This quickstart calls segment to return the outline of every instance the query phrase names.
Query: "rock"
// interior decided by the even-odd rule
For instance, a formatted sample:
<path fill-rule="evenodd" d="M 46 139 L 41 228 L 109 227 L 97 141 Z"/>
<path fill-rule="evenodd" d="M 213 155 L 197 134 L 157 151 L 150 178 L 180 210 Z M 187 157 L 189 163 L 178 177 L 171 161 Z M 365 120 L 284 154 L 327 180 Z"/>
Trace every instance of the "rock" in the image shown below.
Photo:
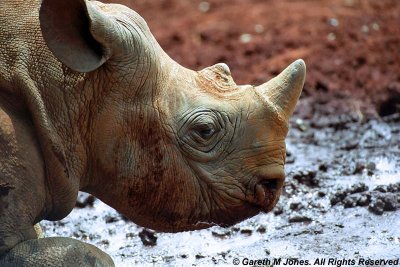
<path fill-rule="evenodd" d="M 384 211 L 384 208 L 385 204 L 381 199 L 377 199 L 377 200 L 371 203 L 368 208 L 369 210 L 370 211 L 377 215 L 382 215 Z"/>
<path fill-rule="evenodd" d="M 306 229 L 305 229 L 296 233 L 292 234 L 295 236 L 297 236 L 305 234 L 312 234 L 316 235 L 324 233 L 323 232 L 323 228 L 322 230 L 321 226 L 313 226 Z"/>
<path fill-rule="evenodd" d="M 76 207 L 78 208 L 93 207 L 95 199 L 96 199 L 95 197 L 89 194 L 85 193 L 80 193 L 78 196 L 75 206 Z"/>
<path fill-rule="evenodd" d="M 106 240 L 101 240 L 101 243 L 104 245 L 108 246 L 110 244 L 109 240 L 105 239 Z"/>
<path fill-rule="evenodd" d="M 365 183 L 357 183 L 359 184 L 355 184 L 351 186 L 348 190 L 349 193 L 351 194 L 363 192 L 368 190 L 369 189 L 368 186 L 365 185 Z"/>
<path fill-rule="evenodd" d="M 139 236 L 142 242 L 145 246 L 155 246 L 157 242 L 157 238 L 154 231 L 144 228 L 139 234 Z"/>
<path fill-rule="evenodd" d="M 371 195 L 368 191 L 369 188 L 363 183 L 353 184 L 350 188 L 343 190 L 339 190 L 330 198 L 331 205 L 335 205 L 342 202 L 345 208 L 349 208 L 359 206 L 367 206 L 371 201 Z"/>
<path fill-rule="evenodd" d="M 241 229 L 240 232 L 241 234 L 250 235 L 251 235 L 253 231 L 250 229 Z"/>
<path fill-rule="evenodd" d="M 131 239 L 136 235 L 134 233 L 130 232 L 128 233 L 126 233 L 126 237 L 127 239 Z"/>
<path fill-rule="evenodd" d="M 369 162 L 366 167 L 367 171 L 367 173 L 369 176 L 373 175 L 373 174 L 376 169 L 376 164 L 373 162 Z"/>
<path fill-rule="evenodd" d="M 330 200 L 330 202 L 332 206 L 337 204 L 341 202 L 343 200 L 336 195 L 334 195 Z"/>
<path fill-rule="evenodd" d="M 358 148 L 359 144 L 358 141 L 349 141 L 347 142 L 339 148 L 341 149 L 349 151 L 353 150 Z"/>
<path fill-rule="evenodd" d="M 118 221 L 119 219 L 114 216 L 110 215 L 106 215 L 105 218 L 105 222 L 108 223 L 113 223 Z"/>
<path fill-rule="evenodd" d="M 282 196 L 285 196 L 289 198 L 293 195 L 298 191 L 299 185 L 297 181 L 295 180 L 288 180 L 290 181 L 285 181 L 285 184 L 282 191 Z"/>
<path fill-rule="evenodd" d="M 400 194 L 396 193 L 386 192 L 374 191 L 373 198 L 370 205 L 369 206 L 369 210 L 374 213 L 379 215 L 383 214 L 384 211 L 393 211 L 397 210 L 400 206 Z"/>
<path fill-rule="evenodd" d="M 357 193 L 346 196 L 344 200 L 342 202 L 345 208 L 349 208 L 359 206 L 366 206 L 370 203 L 371 199 L 371 197 L 369 193 L 368 192 L 365 192 L 361 193 Z"/>
<path fill-rule="evenodd" d="M 198 259 L 204 258 L 207 256 L 204 256 L 200 253 L 199 253 L 195 255 L 195 258 Z"/>
<path fill-rule="evenodd" d="M 296 201 L 295 201 L 291 203 L 290 202 L 289 208 L 292 210 L 300 210 L 304 208 L 304 204 L 300 202 Z"/>
<path fill-rule="evenodd" d="M 266 228 L 263 226 L 259 226 L 256 231 L 262 234 L 266 232 Z"/>
<path fill-rule="evenodd" d="M 294 163 L 295 161 L 295 157 L 291 152 L 287 150 L 286 153 L 286 163 L 289 164 Z"/>
<path fill-rule="evenodd" d="M 319 185 L 319 181 L 316 178 L 316 176 L 317 172 L 313 170 L 299 170 L 298 172 L 293 175 L 293 179 L 297 180 L 299 183 L 304 184 L 311 187 L 314 187 Z"/>
<path fill-rule="evenodd" d="M 348 191 L 347 190 L 339 189 L 339 191 L 338 189 L 332 197 L 331 197 L 330 201 L 331 205 L 335 205 L 339 203 L 348 195 Z"/>
<path fill-rule="evenodd" d="M 90 239 L 88 240 L 92 240 L 90 241 L 101 239 L 101 235 L 97 234 L 91 234 L 93 233 L 89 234 L 88 238 Z"/>
<path fill-rule="evenodd" d="M 324 163 L 322 164 L 320 164 L 318 169 L 320 170 L 318 171 L 327 172 L 328 168 L 328 166 Z"/>
<path fill-rule="evenodd" d="M 308 128 L 305 123 L 302 119 L 298 118 L 299 119 L 296 119 L 294 126 L 294 127 L 303 132 L 306 132 Z"/>
<path fill-rule="evenodd" d="M 173 256 L 163 256 L 162 259 L 164 263 L 172 263 L 174 261 L 175 257 Z M 155 259 L 153 259 L 153 262 L 157 262 L 157 260 Z"/>
<path fill-rule="evenodd" d="M 232 232 L 238 232 L 241 230 L 239 229 L 241 228 L 237 227 L 234 226 L 230 228 Z"/>
<path fill-rule="evenodd" d="M 398 82 L 394 82 L 394 83 L 389 85 L 388 92 L 384 99 L 382 99 L 378 109 L 378 112 L 381 117 L 384 117 L 400 113 L 400 104 L 399 106 L 400 100 L 400 86 Z"/>
<path fill-rule="evenodd" d="M 398 199 L 398 195 L 394 193 L 388 193 L 380 197 L 384 203 L 384 211 L 393 211 L 397 210 L 398 206 L 399 206 Z"/>
<path fill-rule="evenodd" d="M 359 198 L 359 195 L 350 195 L 346 196 L 344 200 L 342 202 L 345 208 L 349 208 L 357 206 L 357 202 Z"/>
<path fill-rule="evenodd" d="M 358 161 L 355 165 L 354 169 L 353 174 L 361 174 L 365 168 L 365 165 L 363 163 L 359 162 Z"/>
<path fill-rule="evenodd" d="M 387 187 L 387 191 L 394 193 L 399 192 L 400 192 L 400 181 L 399 183 L 393 184 L 389 184 Z"/>
<path fill-rule="evenodd" d="M 279 215 L 283 213 L 283 207 L 280 205 L 275 205 L 277 206 L 273 209 L 273 213 L 276 215 Z"/>
<path fill-rule="evenodd" d="M 393 211 L 397 210 L 400 206 L 400 194 L 389 192 L 389 190 L 394 191 L 398 189 L 397 184 L 393 184 L 389 186 L 381 185 L 375 187 L 373 191 L 368 191 L 368 187 L 363 183 L 358 183 L 345 190 L 339 190 L 332 196 L 331 200 L 331 204 L 334 205 L 341 203 L 343 204 L 345 208 L 349 208 L 359 206 L 367 206 L 370 211 L 378 215 L 382 215 L 384 211 Z"/>
<path fill-rule="evenodd" d="M 307 222 L 311 222 L 312 220 L 312 219 L 306 216 L 298 214 L 296 214 L 291 216 L 290 216 L 288 220 L 290 224 L 291 223 Z"/>
<path fill-rule="evenodd" d="M 310 230 L 313 234 L 317 235 L 318 234 L 323 234 L 323 228 L 320 226 L 313 226 L 315 227 L 311 227 Z"/>
<path fill-rule="evenodd" d="M 385 185 L 379 185 L 373 189 L 373 191 L 377 191 L 379 192 L 386 193 L 387 191 L 387 186 Z"/>
<path fill-rule="evenodd" d="M 216 237 L 223 238 L 229 237 L 231 234 L 232 233 L 228 230 L 223 231 L 219 230 L 214 230 L 213 232 L 212 230 L 212 235 Z"/>
<path fill-rule="evenodd" d="M 357 201 L 357 205 L 360 206 L 366 206 L 370 204 L 371 200 L 371 196 L 369 192 L 365 192 L 361 194 L 360 195 L 360 196 Z"/>

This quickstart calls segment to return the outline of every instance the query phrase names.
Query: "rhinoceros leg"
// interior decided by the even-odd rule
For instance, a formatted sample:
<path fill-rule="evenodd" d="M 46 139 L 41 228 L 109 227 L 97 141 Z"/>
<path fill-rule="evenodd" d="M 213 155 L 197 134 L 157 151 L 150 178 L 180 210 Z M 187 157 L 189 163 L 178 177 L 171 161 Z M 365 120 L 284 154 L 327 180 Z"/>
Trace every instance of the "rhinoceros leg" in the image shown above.
<path fill-rule="evenodd" d="M 24 241 L 16 246 L 0 258 L 0 266 L 5 267 L 73 267 L 77 266 L 82 267 L 111 267 L 115 266 L 110 256 L 94 246 L 74 239 L 63 237 L 54 237 L 50 238 L 43 238 Z"/>

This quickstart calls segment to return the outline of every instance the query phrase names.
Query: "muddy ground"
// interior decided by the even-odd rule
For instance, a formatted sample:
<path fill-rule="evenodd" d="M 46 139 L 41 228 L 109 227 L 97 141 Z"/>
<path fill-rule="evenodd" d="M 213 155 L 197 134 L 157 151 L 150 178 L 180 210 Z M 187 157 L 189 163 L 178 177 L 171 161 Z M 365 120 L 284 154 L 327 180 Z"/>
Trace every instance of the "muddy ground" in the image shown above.
<path fill-rule="evenodd" d="M 77 207 L 67 218 L 57 222 L 42 223 L 46 236 L 69 236 L 97 245 L 113 257 L 118 266 L 207 266 L 215 264 L 232 266 L 236 257 L 242 265 L 244 258 L 263 259 L 282 258 L 282 264 L 288 258 L 297 258 L 312 263 L 319 258 L 328 258 L 356 260 L 351 266 L 360 266 L 358 259 L 395 259 L 400 257 L 400 7 L 399 1 L 337 0 L 312 1 L 308 0 L 287 0 L 283 1 L 261 0 L 186 1 L 170 0 L 148 1 L 142 0 L 124 1 L 145 17 L 161 45 L 175 60 L 195 70 L 221 61 L 229 63 L 236 82 L 258 84 L 275 75 L 294 59 L 301 57 L 305 59 L 308 69 L 305 91 L 295 113 L 287 141 L 288 153 L 286 167 L 287 177 L 284 191 L 276 208 L 269 214 L 261 214 L 229 228 L 214 227 L 210 229 L 175 234 L 153 233 L 126 220 L 114 210 L 93 197 L 83 194 L 79 196 Z M 382 263 L 368 266 L 386 266 Z"/>

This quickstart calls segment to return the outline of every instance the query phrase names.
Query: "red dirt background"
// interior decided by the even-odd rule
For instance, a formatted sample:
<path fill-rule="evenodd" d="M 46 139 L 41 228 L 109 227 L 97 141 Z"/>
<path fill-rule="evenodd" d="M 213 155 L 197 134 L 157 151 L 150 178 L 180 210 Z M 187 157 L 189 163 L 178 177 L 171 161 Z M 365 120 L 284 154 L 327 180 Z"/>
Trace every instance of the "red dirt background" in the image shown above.
<path fill-rule="evenodd" d="M 297 58 L 304 58 L 308 69 L 304 95 L 325 93 L 341 98 L 350 96 L 364 100 L 365 104 L 373 103 L 381 115 L 388 115 L 400 110 L 400 1 L 396 0 L 255 0 L 212 0 L 208 1 L 190 0 L 115 0 L 128 6 L 137 11 L 148 23 L 151 30 L 160 44 L 173 59 L 185 66 L 196 70 L 220 62 L 226 62 L 230 67 L 234 78 L 237 83 L 261 84 L 274 76 Z"/>

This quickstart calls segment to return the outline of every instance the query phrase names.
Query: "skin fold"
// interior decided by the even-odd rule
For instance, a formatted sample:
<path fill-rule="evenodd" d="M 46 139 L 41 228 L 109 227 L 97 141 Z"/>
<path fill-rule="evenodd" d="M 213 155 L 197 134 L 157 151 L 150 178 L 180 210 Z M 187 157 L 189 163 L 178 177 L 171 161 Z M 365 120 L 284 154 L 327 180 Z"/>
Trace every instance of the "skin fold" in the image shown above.
<path fill-rule="evenodd" d="M 55 0 L 2 0 L 0 4 L 0 165 L 0 266 L 113 266 L 111 258 L 95 247 L 69 238 L 37 238 L 34 225 L 41 220 L 59 220 L 68 215 L 74 206 L 79 190 L 91 193 L 138 224 L 155 230 L 173 232 L 199 229 L 217 225 L 231 225 L 262 212 L 269 212 L 278 200 L 285 176 L 284 167 L 286 153 L 284 140 L 288 131 L 288 122 L 301 92 L 305 77 L 305 63 L 298 59 L 275 78 L 260 86 L 236 85 L 226 64 L 220 63 L 198 71 L 186 69 L 168 57 L 155 40 L 145 22 L 137 13 L 122 5 L 80 0 L 61 1 Z"/>

